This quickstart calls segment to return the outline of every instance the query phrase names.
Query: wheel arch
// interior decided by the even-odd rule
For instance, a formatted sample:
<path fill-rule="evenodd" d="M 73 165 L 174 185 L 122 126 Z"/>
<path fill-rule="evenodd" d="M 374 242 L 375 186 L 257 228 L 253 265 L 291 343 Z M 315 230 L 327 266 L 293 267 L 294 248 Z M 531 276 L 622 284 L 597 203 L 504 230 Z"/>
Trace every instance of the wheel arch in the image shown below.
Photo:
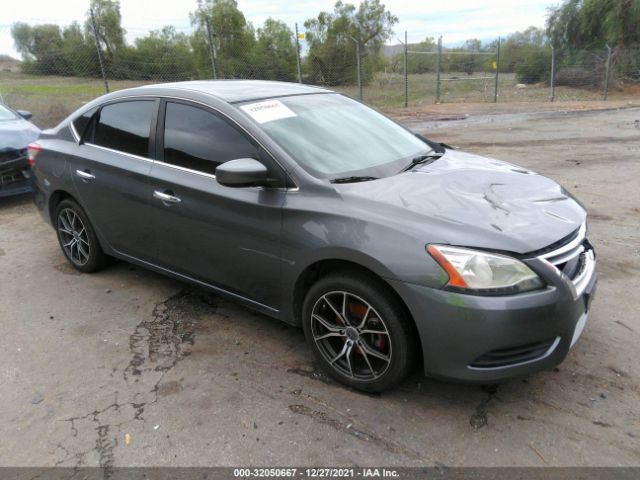
<path fill-rule="evenodd" d="M 370 278 L 378 283 L 388 291 L 397 301 L 404 310 L 415 329 L 415 322 L 408 307 L 398 292 L 393 287 L 383 276 L 371 269 L 355 261 L 339 258 L 326 258 L 314 262 L 308 265 L 301 271 L 293 285 L 293 295 L 291 309 L 292 320 L 294 324 L 300 326 L 302 323 L 302 308 L 305 296 L 308 291 L 314 283 L 324 276 L 337 272 L 353 272 Z"/>
<path fill-rule="evenodd" d="M 65 190 L 60 189 L 55 191 L 50 195 L 48 205 L 48 213 L 51 224 L 55 226 L 55 214 L 57 207 L 62 201 L 66 199 L 70 199 L 74 201 L 79 204 L 78 200 L 71 194 Z"/>
<path fill-rule="evenodd" d="M 71 200 L 77 204 L 82 208 L 92 225 L 98 240 L 98 244 L 103 251 L 108 254 L 112 254 L 112 251 L 107 241 L 102 237 L 101 233 L 93 221 L 90 215 L 76 196 L 75 196 L 68 191 L 63 189 L 58 189 L 49 196 L 47 211 L 52 226 L 55 228 L 56 222 L 55 214 L 58 206 L 63 200 Z"/>

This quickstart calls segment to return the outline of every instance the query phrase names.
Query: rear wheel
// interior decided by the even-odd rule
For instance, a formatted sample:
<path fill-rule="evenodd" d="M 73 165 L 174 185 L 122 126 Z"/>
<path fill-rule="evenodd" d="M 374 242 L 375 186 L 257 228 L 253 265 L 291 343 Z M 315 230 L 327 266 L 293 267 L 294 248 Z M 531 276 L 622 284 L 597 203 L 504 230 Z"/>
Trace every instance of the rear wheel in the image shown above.
<path fill-rule="evenodd" d="M 321 278 L 307 293 L 303 306 L 305 336 L 321 366 L 335 379 L 354 388 L 371 392 L 377 392 L 389 388 L 404 379 L 413 366 L 416 348 L 412 335 L 411 321 L 405 309 L 383 284 L 374 278 L 353 273 L 342 273 Z"/>
<path fill-rule="evenodd" d="M 94 230 L 84 210 L 74 201 L 70 199 L 65 199 L 57 206 L 55 216 L 55 226 L 59 243 L 64 254 L 73 267 L 82 272 L 88 273 L 93 272 L 105 266 L 107 262 L 107 257 L 103 252 L 100 246 Z"/>

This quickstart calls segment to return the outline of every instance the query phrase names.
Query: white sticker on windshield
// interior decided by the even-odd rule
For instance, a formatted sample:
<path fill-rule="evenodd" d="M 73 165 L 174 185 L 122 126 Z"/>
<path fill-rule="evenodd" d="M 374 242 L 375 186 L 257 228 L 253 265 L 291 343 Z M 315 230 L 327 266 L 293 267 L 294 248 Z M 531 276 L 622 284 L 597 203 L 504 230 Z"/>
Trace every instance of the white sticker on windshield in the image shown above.
<path fill-rule="evenodd" d="M 256 121 L 261 124 L 276 120 L 293 117 L 297 115 L 279 100 L 269 100 L 241 106 L 240 108 L 250 115 Z"/>

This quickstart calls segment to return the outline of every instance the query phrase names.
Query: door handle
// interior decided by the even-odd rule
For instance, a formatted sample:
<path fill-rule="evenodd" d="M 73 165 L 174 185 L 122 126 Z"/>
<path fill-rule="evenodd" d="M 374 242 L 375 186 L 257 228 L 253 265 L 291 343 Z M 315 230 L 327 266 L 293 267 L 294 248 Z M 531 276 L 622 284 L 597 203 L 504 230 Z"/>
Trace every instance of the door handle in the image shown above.
<path fill-rule="evenodd" d="M 160 200 L 164 203 L 173 203 L 173 204 L 182 202 L 180 198 L 170 194 L 164 192 L 158 191 L 154 191 L 153 196 L 155 198 Z"/>
<path fill-rule="evenodd" d="M 95 180 L 96 177 L 92 174 L 87 171 L 77 170 L 76 171 L 77 176 L 78 176 L 84 180 Z"/>

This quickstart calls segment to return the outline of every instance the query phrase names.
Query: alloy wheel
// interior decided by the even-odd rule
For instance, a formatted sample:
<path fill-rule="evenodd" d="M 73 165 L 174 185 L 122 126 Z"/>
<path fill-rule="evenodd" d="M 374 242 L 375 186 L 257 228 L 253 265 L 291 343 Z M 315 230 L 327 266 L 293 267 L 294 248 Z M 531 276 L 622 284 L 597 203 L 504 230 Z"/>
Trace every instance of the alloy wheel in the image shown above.
<path fill-rule="evenodd" d="M 383 375 L 389 368 L 392 356 L 391 339 L 386 323 L 372 305 L 357 295 L 344 291 L 332 291 L 321 296 L 314 304 L 311 315 L 311 334 L 323 357 L 332 368 L 354 380 L 361 381 L 372 381 Z"/>
<path fill-rule="evenodd" d="M 60 237 L 62 247 L 70 260 L 75 264 L 79 266 L 85 265 L 89 260 L 91 252 L 91 247 L 88 233 L 82 220 L 78 214 L 70 208 L 64 208 L 58 215 L 57 229 Z"/>

